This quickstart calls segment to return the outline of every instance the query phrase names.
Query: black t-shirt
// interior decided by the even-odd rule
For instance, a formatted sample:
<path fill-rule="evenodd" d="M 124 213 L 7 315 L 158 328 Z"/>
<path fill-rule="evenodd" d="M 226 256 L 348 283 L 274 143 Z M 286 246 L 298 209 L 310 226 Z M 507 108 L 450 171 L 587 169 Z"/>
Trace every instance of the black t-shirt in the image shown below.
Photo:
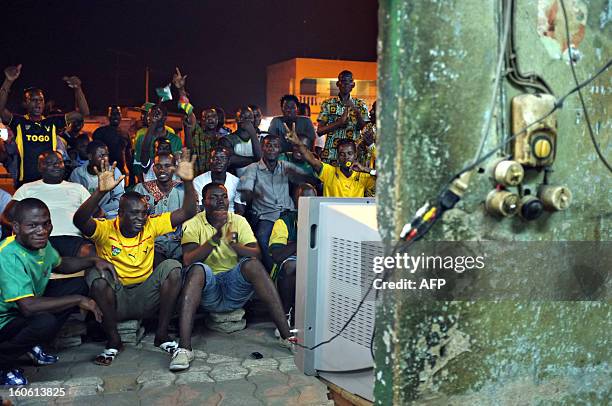
<path fill-rule="evenodd" d="M 117 168 L 123 171 L 125 163 L 125 152 L 128 142 L 121 134 L 118 129 L 118 128 L 109 125 L 100 127 L 94 131 L 92 139 L 102 141 L 107 145 L 109 152 L 109 161 L 111 164 L 116 161 L 117 163 Z"/>
<path fill-rule="evenodd" d="M 34 121 L 30 120 L 28 115 L 23 116 L 13 115 L 9 125 L 15 136 L 15 140 L 20 158 L 19 176 L 18 180 L 22 183 L 32 182 L 41 178 L 38 168 L 38 156 L 45 151 L 53 150 L 57 150 L 58 140 L 58 135 L 62 129 L 66 126 L 66 121 L 64 116 L 53 116 L 45 117 L 40 121 Z"/>

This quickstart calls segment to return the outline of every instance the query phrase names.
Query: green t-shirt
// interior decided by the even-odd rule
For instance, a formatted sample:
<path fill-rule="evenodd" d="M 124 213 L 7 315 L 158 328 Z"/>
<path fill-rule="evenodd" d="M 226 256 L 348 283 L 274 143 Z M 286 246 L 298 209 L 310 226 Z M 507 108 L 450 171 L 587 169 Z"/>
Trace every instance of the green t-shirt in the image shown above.
<path fill-rule="evenodd" d="M 142 146 L 143 141 L 147 131 L 147 128 L 141 128 L 136 134 L 133 161 L 134 159 L 133 172 L 135 175 L 139 175 L 143 173 L 143 169 L 149 162 L 141 162 L 140 157 Z M 170 141 L 171 147 L 173 153 L 180 152 L 182 149 L 182 142 L 180 137 L 175 134 L 171 132 L 166 128 L 166 133 L 165 137 Z M 155 154 L 154 147 L 154 140 L 151 144 L 149 154 L 150 159 L 154 159 L 153 158 Z"/>
<path fill-rule="evenodd" d="M 61 259 L 57 251 L 48 242 L 45 248 L 35 251 L 28 250 L 16 241 L 14 235 L 3 241 L 0 247 L 0 328 L 2 328 L 18 314 L 19 310 L 16 302 L 21 298 L 33 296 L 42 296 L 50 278 L 51 270 L 60 265 Z"/>

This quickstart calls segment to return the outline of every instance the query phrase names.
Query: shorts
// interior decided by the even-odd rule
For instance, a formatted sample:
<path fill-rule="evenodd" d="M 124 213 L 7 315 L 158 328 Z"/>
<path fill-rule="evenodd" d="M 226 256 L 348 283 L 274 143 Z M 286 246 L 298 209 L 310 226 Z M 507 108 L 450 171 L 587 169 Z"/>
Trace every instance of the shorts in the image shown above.
<path fill-rule="evenodd" d="M 271 279 L 275 282 L 283 270 L 284 266 L 288 263 L 297 261 L 297 257 L 296 255 L 292 255 L 283 260 L 280 264 L 276 263 L 275 263 L 272 271 L 270 275 Z"/>
<path fill-rule="evenodd" d="M 204 267 L 205 273 L 205 285 L 203 290 L 200 304 L 200 308 L 208 312 L 229 312 L 243 307 L 246 302 L 250 299 L 254 291 L 253 285 L 244 278 L 241 271 L 241 266 L 252 258 L 242 258 L 239 262 L 233 269 L 215 274 L 209 266 L 202 263 L 195 263 Z"/>
<path fill-rule="evenodd" d="M 115 293 L 117 316 L 117 321 L 151 318 L 156 318 L 160 303 L 160 292 L 162 284 L 174 269 L 182 269 L 181 263 L 172 259 L 168 259 L 159 264 L 145 281 L 139 284 L 129 285 L 115 284 L 112 275 L 106 270 L 103 274 L 95 268 L 90 270 L 86 274 L 86 281 L 90 289 L 93 282 L 98 279 L 105 279 Z"/>
<path fill-rule="evenodd" d="M 78 257 L 79 252 L 82 245 L 86 243 L 92 244 L 90 241 L 78 236 L 67 236 L 63 235 L 61 236 L 53 236 L 49 237 L 49 241 L 62 257 Z"/>

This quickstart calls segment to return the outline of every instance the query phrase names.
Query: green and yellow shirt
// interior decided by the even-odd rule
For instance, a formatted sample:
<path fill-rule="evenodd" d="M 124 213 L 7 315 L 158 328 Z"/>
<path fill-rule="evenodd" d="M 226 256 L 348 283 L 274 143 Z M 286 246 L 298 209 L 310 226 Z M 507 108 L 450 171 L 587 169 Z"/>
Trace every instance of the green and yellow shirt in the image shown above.
<path fill-rule="evenodd" d="M 355 113 L 351 112 L 349 115 L 346 127 L 338 129 L 327 134 L 325 145 L 321 155 L 321 161 L 328 163 L 333 165 L 337 163 L 337 148 L 338 142 L 342 139 L 348 139 L 357 142 L 360 138 L 360 130 L 357 129 L 358 123 Z M 320 125 L 328 125 L 340 119 L 346 108 L 339 97 L 334 97 L 324 101 L 321 105 L 321 109 L 317 119 Z M 365 101 L 361 99 L 350 97 L 355 106 L 359 110 L 364 121 L 369 122 L 369 115 L 367 105 Z"/>
<path fill-rule="evenodd" d="M 50 277 L 52 269 L 56 268 L 61 263 L 61 258 L 56 250 L 48 242 L 45 248 L 34 251 L 27 249 L 17 242 L 13 236 L 3 241 L 0 247 L 0 328 L 2 328 L 19 314 L 17 301 L 22 298 L 43 295 Z"/>
<path fill-rule="evenodd" d="M 269 249 L 286 246 L 289 242 L 293 242 L 297 241 L 297 225 L 298 215 L 297 211 L 289 211 L 289 210 L 282 213 L 278 220 L 275 221 L 269 240 Z M 278 273 L 280 264 L 275 263 L 270 277 L 275 280 Z"/>

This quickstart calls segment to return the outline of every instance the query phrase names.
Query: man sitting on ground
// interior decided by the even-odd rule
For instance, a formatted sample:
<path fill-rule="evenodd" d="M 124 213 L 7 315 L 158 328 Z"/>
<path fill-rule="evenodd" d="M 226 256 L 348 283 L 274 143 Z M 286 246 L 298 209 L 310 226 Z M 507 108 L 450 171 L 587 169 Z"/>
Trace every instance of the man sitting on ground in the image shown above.
<path fill-rule="evenodd" d="M 245 204 L 241 198 L 241 194 L 237 189 L 241 180 L 227 171 L 232 152 L 228 147 L 218 146 L 211 151 L 209 166 L 211 170 L 196 177 L 193 182 L 199 199 L 199 204 L 203 205 L 203 198 L 201 194 L 202 188 L 209 183 L 216 183 L 223 184 L 226 188 L 228 192 L 229 204 L 229 211 L 238 214 L 243 215 L 245 211 Z"/>
<path fill-rule="evenodd" d="M 122 346 L 116 323 L 121 320 L 159 317 L 154 344 L 171 354 L 179 345 L 168 337 L 168 325 L 181 290 L 181 263 L 170 258 L 153 268 L 155 238 L 173 231 L 177 225 L 181 224 L 196 214 L 196 194 L 193 188 L 193 161 L 189 161 L 189 151 L 184 149 L 177 170 L 185 185 L 185 196 L 183 206 L 172 212 L 150 217 L 145 197 L 135 192 L 124 193 L 120 201 L 118 217 L 114 220 L 94 219 L 93 215 L 102 197 L 119 183 L 114 177 L 114 166 L 109 168 L 107 161 L 103 164 L 99 177 L 98 189 L 77 211 L 74 217 L 74 223 L 83 233 L 94 241 L 98 255 L 114 265 L 119 277 L 119 283 L 104 272 L 89 272 L 86 279 L 90 288 L 90 295 L 96 300 L 104 316 L 102 326 L 108 338 L 106 348 L 95 360 L 95 364 L 110 365 Z M 189 289 L 195 290 L 189 279 L 181 294 L 183 298 L 180 310 L 181 323 L 192 323 L 192 316 L 198 303 L 191 303 Z"/>
<path fill-rule="evenodd" d="M 253 112 L 249 107 L 245 106 L 240 108 L 236 113 L 236 122 L 238 127 L 236 131 L 226 137 L 221 137 L 218 141 L 220 145 L 227 146 L 233 149 L 233 154 L 230 159 L 230 168 L 235 171 L 237 176 L 240 178 L 245 171 L 245 167 L 250 164 L 259 161 L 262 155 L 262 151 L 257 132 L 254 125 L 255 124 Z"/>
<path fill-rule="evenodd" d="M 114 274 L 114 270 L 111 264 L 97 257 L 81 258 L 61 257 L 48 241 L 53 226 L 48 208 L 40 199 L 26 198 L 17 203 L 12 225 L 14 236 L 7 238 L 0 246 L 0 372 L 0 385 L 27 385 L 28 381 L 20 370 L 14 368 L 19 357 L 27 353 L 37 365 L 47 365 L 57 362 L 58 358 L 44 353 L 39 344 L 52 341 L 68 317 L 77 307 L 92 312 L 97 320 L 101 321 L 102 314 L 95 301 L 87 297 L 85 286 L 76 279 L 69 279 L 59 283 L 50 280 L 50 272 L 66 274 L 74 273 L 91 267 Z"/>
<path fill-rule="evenodd" d="M 210 183 L 204 187 L 203 192 L 205 212 L 201 212 L 183 226 L 183 245 L 184 263 L 190 266 L 190 277 L 197 278 L 202 288 L 196 299 L 201 301 L 201 309 L 210 312 L 227 312 L 242 308 L 255 291 L 266 304 L 271 316 L 283 339 L 287 339 L 290 334 L 287 322 L 284 315 L 281 302 L 273 283 L 259 259 L 261 252 L 251 228 L 244 217 L 228 212 L 229 200 L 225 186 L 215 183 Z M 185 353 L 187 364 L 194 358 L 190 351 Z M 191 331 L 185 331 L 185 337 L 190 337 Z M 181 341 L 184 336 L 181 330 Z"/>
<path fill-rule="evenodd" d="M 283 308 L 290 326 L 294 326 L 294 313 L 292 311 L 295 307 L 296 273 L 297 249 L 297 235 L 298 205 L 300 197 L 317 196 L 315 187 L 307 183 L 296 186 L 293 197 L 296 210 L 290 210 L 282 213 L 280 217 L 274 224 L 270 238 L 269 247 L 269 252 L 275 263 L 274 268 L 271 274 L 271 278 L 277 281 L 277 286 L 283 306 Z"/>
<path fill-rule="evenodd" d="M 55 151 L 48 151 L 41 154 L 38 159 L 38 169 L 43 179 L 25 184 L 16 191 L 13 200 L 18 201 L 28 198 L 37 198 L 44 202 L 49 209 L 54 227 L 49 240 L 55 249 L 63 256 L 75 257 L 90 256 L 94 253 L 92 244 L 83 238 L 79 230 L 70 222 L 76 211 L 90 196 L 87 190 L 80 184 L 64 181 L 64 164 L 61 154 Z"/>
<path fill-rule="evenodd" d="M 97 173 L 102 166 L 102 162 L 109 160 L 109 151 L 106 145 L 102 141 L 94 140 L 87 146 L 88 161 L 87 165 L 84 165 L 75 169 L 70 176 L 69 181 L 80 184 L 85 187 L 90 194 L 97 190 L 98 184 L 98 178 Z M 106 218 L 111 219 L 116 218 L 119 206 L 119 200 L 125 191 L 123 179 L 115 188 L 105 195 L 100 204 L 100 209 L 103 211 Z M 114 175 L 115 181 L 122 177 L 119 169 L 115 167 Z"/>
<path fill-rule="evenodd" d="M 171 143 L 173 153 L 181 152 L 182 142 L 180 138 L 166 128 L 165 124 L 167 117 L 167 110 L 165 105 L 161 104 L 157 104 L 150 108 L 146 116 L 148 126 L 145 132 L 140 131 L 136 134 L 133 159 L 133 174 L 137 176 L 142 181 L 143 173 L 147 171 L 151 165 L 155 153 L 154 146 L 154 141 L 159 138 L 167 138 Z"/>
<path fill-rule="evenodd" d="M 152 168 L 156 176 L 156 180 L 146 181 L 135 186 L 134 191 L 144 196 L 148 202 L 150 214 L 154 215 L 158 215 L 176 210 L 183 206 L 184 196 L 185 192 L 183 183 L 174 179 L 176 168 L 175 156 L 168 152 L 160 152 L 155 156 Z M 155 253 L 153 266 L 155 267 L 166 259 L 170 259 L 181 260 L 182 256 L 181 246 L 182 226 L 178 224 L 175 231 L 160 236 L 155 239 Z M 193 182 L 195 188 L 195 178 Z"/>
<path fill-rule="evenodd" d="M 355 143 L 351 140 L 341 140 L 338 144 L 338 167 L 333 166 L 320 161 L 302 144 L 293 128 L 291 131 L 287 130 L 287 139 L 299 148 L 307 162 L 312 166 L 320 180 L 323 182 L 323 195 L 326 197 L 364 197 L 367 192 L 371 194 L 371 190 L 375 188 L 376 178 L 376 171 L 372 169 L 365 167 L 356 161 L 356 148 Z"/>

